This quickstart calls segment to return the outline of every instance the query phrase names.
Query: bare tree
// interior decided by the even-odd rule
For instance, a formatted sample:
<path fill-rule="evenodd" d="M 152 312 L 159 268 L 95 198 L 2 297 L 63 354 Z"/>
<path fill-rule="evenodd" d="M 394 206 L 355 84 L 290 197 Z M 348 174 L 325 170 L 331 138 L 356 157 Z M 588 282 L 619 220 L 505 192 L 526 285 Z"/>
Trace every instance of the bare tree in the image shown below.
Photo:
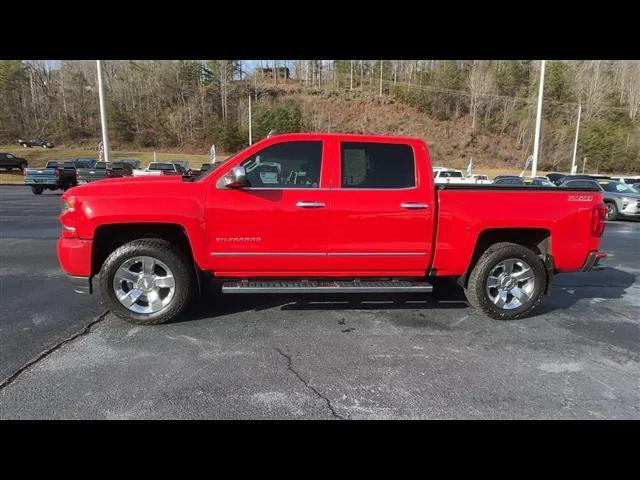
<path fill-rule="evenodd" d="M 472 132 L 476 130 L 476 121 L 479 110 L 486 104 L 488 96 L 494 93 L 495 87 L 495 83 L 492 72 L 489 69 L 487 63 L 478 61 L 474 61 L 468 80 L 469 99 L 470 105 L 469 109 L 472 119 L 471 128 Z"/>

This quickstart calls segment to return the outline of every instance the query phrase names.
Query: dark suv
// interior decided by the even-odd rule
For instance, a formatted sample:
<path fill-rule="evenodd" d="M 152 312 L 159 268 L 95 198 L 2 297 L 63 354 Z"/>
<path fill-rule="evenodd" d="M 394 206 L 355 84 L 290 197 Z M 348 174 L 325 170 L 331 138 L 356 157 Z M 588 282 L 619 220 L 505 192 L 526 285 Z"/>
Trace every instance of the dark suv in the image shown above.
<path fill-rule="evenodd" d="M 14 169 L 24 170 L 27 166 L 27 161 L 23 158 L 17 157 L 10 153 L 0 153 L 0 168 L 6 169 L 8 172 Z"/>
<path fill-rule="evenodd" d="M 20 145 L 26 148 L 28 147 L 32 147 L 53 148 L 54 144 L 50 142 L 44 140 L 40 138 L 34 138 L 36 139 L 27 140 L 23 140 L 19 139 L 18 142 Z"/>

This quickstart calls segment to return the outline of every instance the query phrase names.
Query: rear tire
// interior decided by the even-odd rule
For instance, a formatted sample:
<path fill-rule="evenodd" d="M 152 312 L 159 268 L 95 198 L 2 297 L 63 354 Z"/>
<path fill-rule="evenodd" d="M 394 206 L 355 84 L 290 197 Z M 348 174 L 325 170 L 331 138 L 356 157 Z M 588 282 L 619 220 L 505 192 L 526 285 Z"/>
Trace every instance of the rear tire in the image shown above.
<path fill-rule="evenodd" d="M 195 291 L 193 268 L 184 254 L 167 241 L 160 239 L 146 238 L 132 241 L 121 246 L 111 253 L 102 266 L 100 277 L 100 284 L 103 303 L 117 316 L 131 323 L 142 325 L 149 325 L 165 323 L 177 317 L 189 304 Z M 153 280 L 172 278 L 173 287 L 156 286 Z M 154 264 L 150 274 L 145 274 L 143 267 L 145 259 L 152 259 Z M 127 278 L 134 272 L 131 281 L 127 280 L 121 281 L 124 269 Z M 118 298 L 118 294 L 127 304 L 133 298 L 138 298 L 128 307 Z M 159 298 L 162 303 L 156 310 L 152 303 Z M 145 293 L 145 289 L 158 289 L 155 293 L 149 290 Z M 135 275 L 139 267 L 140 271 L 136 280 Z M 147 279 L 152 283 L 146 284 Z M 144 313 L 145 308 L 149 313 Z"/>
<path fill-rule="evenodd" d="M 619 216 L 619 214 L 617 206 L 615 202 L 605 202 L 606 207 L 607 209 L 606 216 L 606 220 L 609 221 L 617 220 Z"/>
<path fill-rule="evenodd" d="M 44 189 L 42 186 L 32 186 L 31 188 L 33 193 L 37 195 L 39 195 L 43 193 Z"/>
<path fill-rule="evenodd" d="M 511 320 L 521 318 L 531 313 L 542 300 L 546 287 L 547 277 L 544 265 L 536 253 L 528 248 L 517 244 L 502 242 L 493 245 L 484 252 L 471 272 L 465 292 L 467 299 L 472 306 L 482 311 L 492 318 L 499 320 Z"/>

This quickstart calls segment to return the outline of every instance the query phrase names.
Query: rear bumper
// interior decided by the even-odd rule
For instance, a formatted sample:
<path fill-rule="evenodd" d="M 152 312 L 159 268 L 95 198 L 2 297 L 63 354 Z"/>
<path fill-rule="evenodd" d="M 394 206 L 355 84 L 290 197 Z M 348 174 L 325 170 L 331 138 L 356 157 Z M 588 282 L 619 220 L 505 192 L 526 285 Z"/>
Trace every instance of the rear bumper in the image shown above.
<path fill-rule="evenodd" d="M 582 272 L 594 271 L 601 270 L 606 267 L 599 264 L 600 259 L 607 257 L 607 253 L 599 251 L 593 251 L 588 254 L 586 261 L 580 270 Z"/>
<path fill-rule="evenodd" d="M 31 179 L 25 178 L 25 185 L 34 186 L 38 186 L 57 187 L 58 185 L 58 181 L 56 180 L 43 180 Z"/>

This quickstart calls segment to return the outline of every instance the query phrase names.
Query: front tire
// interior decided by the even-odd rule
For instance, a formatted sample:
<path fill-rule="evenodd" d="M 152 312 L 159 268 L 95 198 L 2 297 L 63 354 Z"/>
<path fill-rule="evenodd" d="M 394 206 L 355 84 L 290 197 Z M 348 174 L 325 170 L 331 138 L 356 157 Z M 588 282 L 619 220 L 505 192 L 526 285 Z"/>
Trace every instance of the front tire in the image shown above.
<path fill-rule="evenodd" d="M 543 263 L 535 252 L 521 245 L 505 242 L 496 244 L 487 249 L 477 262 L 470 275 L 465 292 L 467 299 L 472 306 L 482 311 L 492 318 L 499 320 L 511 320 L 521 318 L 531 313 L 541 301 L 547 284 L 547 276 Z"/>
<path fill-rule="evenodd" d="M 188 306 L 195 288 L 192 268 L 186 257 L 168 241 L 150 238 L 131 241 L 112 252 L 103 264 L 100 275 L 100 284 L 103 303 L 117 316 L 131 323 L 143 325 L 161 324 L 174 319 Z"/>
<path fill-rule="evenodd" d="M 615 202 L 606 202 L 605 204 L 607 209 L 606 216 L 606 220 L 609 221 L 617 220 L 619 216 L 619 212 L 617 206 Z"/>

